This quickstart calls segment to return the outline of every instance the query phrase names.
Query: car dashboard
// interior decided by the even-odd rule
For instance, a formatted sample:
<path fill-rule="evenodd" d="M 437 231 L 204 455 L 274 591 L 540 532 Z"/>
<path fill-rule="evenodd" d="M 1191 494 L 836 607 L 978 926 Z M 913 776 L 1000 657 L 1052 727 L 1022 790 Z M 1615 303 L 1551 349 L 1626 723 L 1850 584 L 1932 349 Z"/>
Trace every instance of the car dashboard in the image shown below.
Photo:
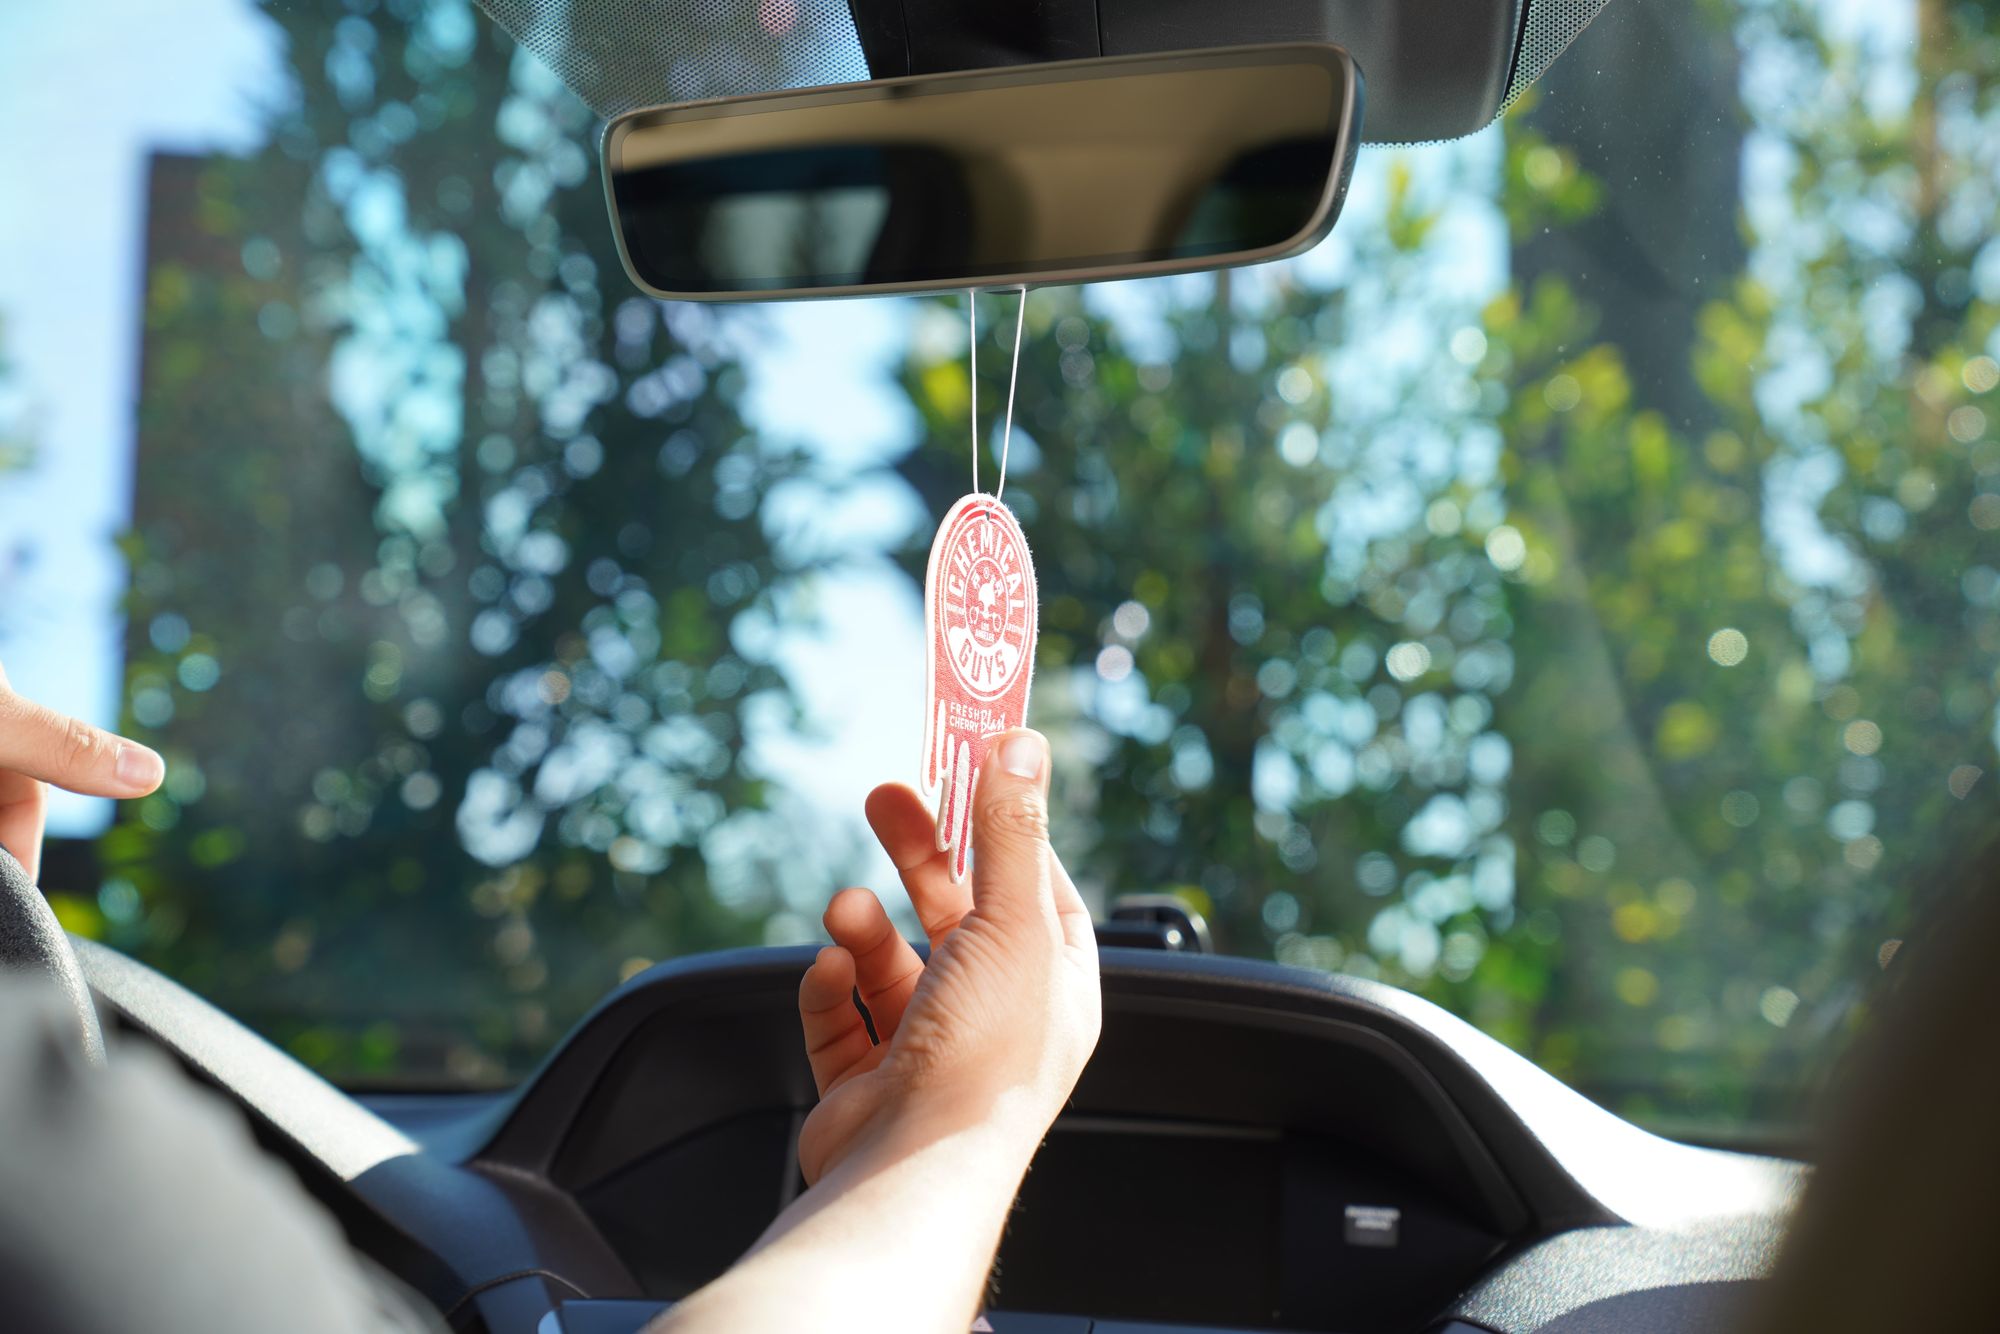
<path fill-rule="evenodd" d="M 1375 1334 L 1711 1328 L 1726 1318 L 1768 1266 L 1806 1169 L 1795 1163 L 1673 1144 L 1617 1119 L 1450 1014 L 1393 987 L 1244 960 L 1115 947 L 1104 951 L 1104 1030 L 1098 1051 L 1039 1154 L 1006 1229 L 985 1322 L 998 1334 L 1150 1334 L 1167 1329 Z M 83 966 L 108 1021 L 169 1051 L 244 1107 L 260 1137 L 341 1220 L 354 1246 L 432 1298 L 454 1329 L 506 1334 L 626 1334 L 723 1271 L 803 1188 L 793 1147 L 815 1091 L 797 1039 L 795 990 L 810 949 L 757 949 L 677 960 L 643 972 L 606 998 L 527 1081 L 505 1095 L 347 1097 L 171 981 L 105 948 L 79 943 Z"/>

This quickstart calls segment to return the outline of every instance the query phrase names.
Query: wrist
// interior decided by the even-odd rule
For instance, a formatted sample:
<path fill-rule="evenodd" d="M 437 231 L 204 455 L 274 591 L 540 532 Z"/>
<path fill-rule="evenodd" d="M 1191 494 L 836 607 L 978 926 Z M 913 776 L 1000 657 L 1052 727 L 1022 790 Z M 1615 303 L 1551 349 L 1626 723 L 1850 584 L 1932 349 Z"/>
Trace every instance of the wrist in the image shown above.
<path fill-rule="evenodd" d="M 969 1326 L 1020 1182 L 1053 1114 L 1047 1097 L 1024 1088 L 981 1099 L 960 1087 L 947 1096 L 918 1089 L 902 1090 L 896 1107 L 879 1111 L 820 1179 L 788 1208 L 732 1271 L 678 1306 L 665 1328 L 778 1329 L 796 1323 L 798 1294 L 811 1292 L 828 1330 L 945 1329 Z"/>
<path fill-rule="evenodd" d="M 1007 1089 L 991 1094 L 975 1094 L 962 1088 L 912 1092 L 861 1134 L 835 1171 L 853 1180 L 921 1157 L 949 1163 L 956 1190 L 969 1184 L 992 1185 L 1010 1199 L 1054 1116 L 1043 1100 L 1026 1089 Z"/>

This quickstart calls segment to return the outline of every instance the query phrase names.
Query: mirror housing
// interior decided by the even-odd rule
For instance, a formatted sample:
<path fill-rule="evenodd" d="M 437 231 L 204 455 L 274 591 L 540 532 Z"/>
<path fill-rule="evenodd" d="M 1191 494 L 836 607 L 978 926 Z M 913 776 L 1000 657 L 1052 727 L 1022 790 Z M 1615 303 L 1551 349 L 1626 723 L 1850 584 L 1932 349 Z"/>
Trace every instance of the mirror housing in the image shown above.
<path fill-rule="evenodd" d="M 1344 199 L 1360 137 L 1363 81 L 1352 59 L 1338 46 L 1301 43 L 1053 63 L 910 77 L 664 106 L 625 113 L 608 125 L 602 144 L 604 176 L 621 258 L 634 282 L 656 298 L 756 300 L 1026 286 L 1182 273 L 1282 258 L 1309 249 L 1329 231 Z"/>

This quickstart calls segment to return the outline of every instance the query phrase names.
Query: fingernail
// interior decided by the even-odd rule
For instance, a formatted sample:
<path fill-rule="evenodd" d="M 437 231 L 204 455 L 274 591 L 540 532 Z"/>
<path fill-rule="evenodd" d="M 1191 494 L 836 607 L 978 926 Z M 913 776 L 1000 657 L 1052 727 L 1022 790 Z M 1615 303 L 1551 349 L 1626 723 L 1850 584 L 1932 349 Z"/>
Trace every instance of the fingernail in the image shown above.
<path fill-rule="evenodd" d="M 1041 737 L 1030 731 L 1011 736 L 1003 745 L 1000 756 L 1001 762 L 1006 771 L 1019 777 L 1033 779 L 1041 776 L 1045 755 L 1045 746 Z"/>
<path fill-rule="evenodd" d="M 150 790 L 158 785 L 164 775 L 164 763 L 160 756 L 148 748 L 128 742 L 120 745 L 115 761 L 115 775 L 120 783 L 129 787 Z"/>

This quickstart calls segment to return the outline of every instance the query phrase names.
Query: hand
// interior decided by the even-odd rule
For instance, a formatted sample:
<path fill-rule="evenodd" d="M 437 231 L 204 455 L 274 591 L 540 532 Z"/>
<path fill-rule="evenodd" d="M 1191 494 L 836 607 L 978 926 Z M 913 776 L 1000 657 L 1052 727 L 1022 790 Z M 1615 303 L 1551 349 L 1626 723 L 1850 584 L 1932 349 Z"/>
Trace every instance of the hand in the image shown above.
<path fill-rule="evenodd" d="M 738 1264 L 649 1327 L 649 1334 L 720 1334 L 810 1326 L 831 1334 L 963 1330 L 971 1324 L 1010 1208 L 1032 1155 L 1076 1081 L 1098 1038 L 1100 1001 L 1094 927 L 1047 839 L 1048 747 L 1039 734 L 1017 730 L 997 737 L 982 765 L 972 800 L 975 855 L 970 886 L 951 880 L 931 816 L 915 793 L 897 784 L 875 789 L 866 804 L 869 821 L 900 874 L 932 945 L 928 964 L 903 940 L 872 893 L 851 888 L 834 897 L 824 918 L 836 944 L 822 951 L 801 982 L 800 1007 L 805 1043 L 821 1098 L 798 1137 L 801 1170 L 813 1187 L 791 1203 Z M 852 999 L 857 987 L 882 1041 L 873 1044 Z"/>
<path fill-rule="evenodd" d="M 845 889 L 830 902 L 823 921 L 836 944 L 822 951 L 802 979 L 799 1002 L 804 1039 L 821 1100 L 800 1130 L 799 1163 L 808 1183 L 820 1180 L 861 1141 L 896 1125 L 903 1143 L 922 1141 L 983 1124 L 1017 1133 L 1022 1167 L 1071 1091 L 1099 1037 L 1100 997 L 1094 928 L 1087 908 L 1047 841 L 1048 746 L 1039 734 L 1022 729 L 995 739 L 978 776 L 973 802 L 974 860 L 969 884 L 951 880 L 931 815 L 915 793 L 900 784 L 877 787 L 865 803 L 868 821 L 900 875 L 932 948 L 928 966 L 894 927 L 878 899 L 866 889 Z M 851 998 L 857 987 L 881 1041 L 872 1043 Z"/>
<path fill-rule="evenodd" d="M 162 757 L 148 748 L 60 714 L 14 694 L 0 668 L 0 844 L 20 862 L 31 879 L 37 879 L 46 805 L 46 782 L 80 794 L 122 798 L 142 797 L 157 788 L 165 772 Z"/>

